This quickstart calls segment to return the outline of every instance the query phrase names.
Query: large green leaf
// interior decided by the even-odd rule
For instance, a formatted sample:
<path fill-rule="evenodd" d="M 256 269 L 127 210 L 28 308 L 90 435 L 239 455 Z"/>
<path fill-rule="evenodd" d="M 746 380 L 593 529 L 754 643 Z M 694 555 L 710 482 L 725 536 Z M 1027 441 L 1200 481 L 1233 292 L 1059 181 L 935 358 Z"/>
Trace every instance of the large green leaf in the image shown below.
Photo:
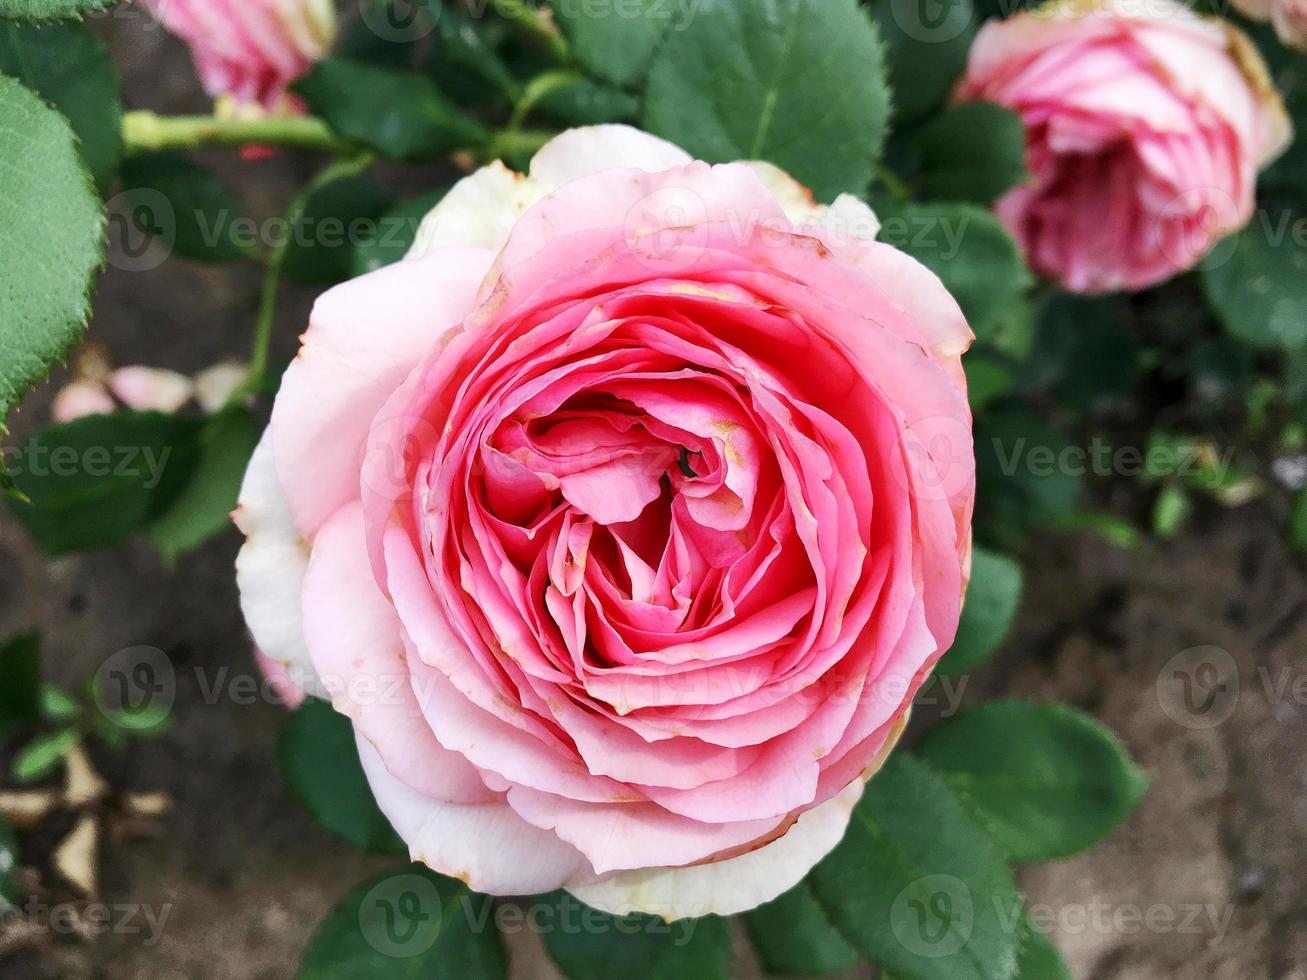
<path fill-rule="evenodd" d="M 833 922 L 863 956 L 904 980 L 1011 980 L 1016 967 L 1017 945 L 1016 925 L 1021 899 L 1000 848 L 945 781 L 923 763 L 903 752 L 894 754 L 873 779 L 855 810 L 843 842 L 815 868 L 810 877 L 816 897 Z"/>
<path fill-rule="evenodd" d="M 781 896 L 747 914 L 746 922 L 750 937 L 766 970 L 772 974 L 796 976 L 813 976 L 846 971 L 856 966 L 859 960 L 857 952 L 835 928 L 813 895 L 811 885 L 805 881 Z"/>
<path fill-rule="evenodd" d="M 1008 108 L 985 102 L 974 102 L 957 106 L 931 120 L 921 131 L 920 140 L 924 189 L 930 197 L 941 200 L 970 202 L 987 205 L 1028 177 L 1025 160 L 1025 131 L 1020 116 Z"/>
<path fill-rule="evenodd" d="M 865 10 L 851 0 L 702 0 L 690 28 L 669 32 L 654 57 L 646 87 L 644 123 L 647 130 L 675 142 L 700 159 L 715 163 L 757 158 L 774 163 L 811 188 L 818 198 L 828 201 L 842 192 L 860 193 L 870 181 L 885 134 L 889 110 L 889 93 L 885 83 L 881 41 Z"/>
<path fill-rule="evenodd" d="M 413 161 L 425 161 L 456 150 L 480 145 L 488 137 L 485 129 L 446 99 L 428 77 L 372 65 L 331 58 L 318 62 L 310 72 L 294 84 L 295 88 L 341 137 L 366 145 L 384 156 Z"/>
<path fill-rule="evenodd" d="M 1028 916 L 1022 921 L 1020 936 L 1021 946 L 1015 980 L 1072 980 L 1072 975 L 1060 952 L 1049 937 L 1030 921 Z"/>
<path fill-rule="evenodd" d="M 137 156 L 125 162 L 122 173 L 123 190 L 116 202 L 142 232 L 155 236 L 161 247 L 191 258 L 212 261 L 233 261 L 243 258 L 249 250 L 260 245 L 253 222 L 243 218 L 239 204 L 230 190 L 210 171 L 186 156 L 168 151 Z"/>
<path fill-rule="evenodd" d="M 1202 264 L 1202 278 L 1209 299 L 1230 334 L 1259 348 L 1300 351 L 1307 348 L 1307 214 L 1286 209 L 1268 209 L 1256 213 L 1251 223 L 1237 236 L 1217 244 Z"/>
<path fill-rule="evenodd" d="M 49 554 L 114 546 L 164 512 L 187 485 L 199 454 L 197 435 L 202 424 L 199 420 L 160 413 L 122 411 L 108 415 L 93 415 L 46 428 L 16 448 L 11 467 L 15 485 L 31 502 L 10 500 L 15 513 Z"/>
<path fill-rule="evenodd" d="M 694 8 L 661 0 L 636 0 L 618 5 L 607 3 L 598 4 L 584 0 L 549 0 L 555 15 L 578 61 L 588 70 L 600 78 L 622 86 L 634 85 L 642 80 L 658 43 L 669 30 L 685 30 Z"/>
<path fill-rule="evenodd" d="M 318 824 L 362 849 L 382 853 L 405 853 L 405 848 L 376 804 L 361 765 L 351 722 L 325 702 L 309 698 L 288 720 L 278 742 L 277 757 L 282 774 L 297 796 Z"/>
<path fill-rule="evenodd" d="M 1067 856 L 1094 845 L 1137 805 L 1148 783 L 1118 739 L 1094 719 L 1062 706 L 1016 702 L 990 702 L 965 711 L 933 728 L 920 747 L 920 756 L 967 800 L 1002 846 L 1016 861 L 1038 861 Z"/>
<path fill-rule="evenodd" d="M 473 893 L 461 883 L 439 875 L 418 864 L 377 878 L 354 890 L 331 911 L 317 929 L 302 960 L 299 980 L 388 980 L 402 977 L 408 980 L 500 980 L 507 975 L 506 955 L 495 924 L 492 899 Z"/>
<path fill-rule="evenodd" d="M 41 717 L 40 637 L 34 632 L 21 635 L 0 646 L 0 739 L 26 726 L 38 724 Z"/>
<path fill-rule="evenodd" d="M 110 187 L 120 159 L 122 146 L 121 125 L 122 113 L 121 86 L 117 71 L 104 42 L 86 26 L 78 24 L 56 24 L 40 27 L 8 23 L 0 25 L 0 71 L 17 78 L 55 106 L 66 117 L 80 141 L 80 150 L 93 177 L 102 189 Z"/>
<path fill-rule="evenodd" d="M 934 0 L 879 0 L 870 5 L 873 17 L 879 25 L 887 47 L 886 59 L 894 101 L 893 111 L 896 121 L 907 122 L 920 118 L 942 103 L 966 64 L 967 54 L 977 29 L 977 19 L 971 0 L 953 0 L 945 4 Z"/>
<path fill-rule="evenodd" d="M 393 204 L 393 197 L 367 176 L 354 176 L 338 179 L 318 188 L 309 196 L 290 233 L 282 263 L 282 271 L 288 278 L 307 284 L 328 285 L 348 279 L 353 274 L 356 249 L 359 244 L 379 238 L 380 219 Z"/>
<path fill-rule="evenodd" d="M 0 0 L 0 18 L 23 21 L 40 22 L 58 19 L 79 18 L 91 13 L 103 10 L 115 5 L 120 0 Z"/>
<path fill-rule="evenodd" d="M 972 670 L 990 657 L 1008 634 L 1021 595 L 1022 575 L 1020 566 L 1010 558 L 976 546 L 973 552 L 972 571 L 956 639 L 953 645 L 940 662 L 937 672 L 944 675 L 962 674 Z"/>
<path fill-rule="evenodd" d="M 0 75 L 0 129 L 5 147 L 0 157 L 0 431 L 7 412 L 30 386 L 46 377 L 51 363 L 63 357 L 80 335 L 89 314 L 89 299 L 94 277 L 103 260 L 103 222 L 101 206 L 77 148 L 75 136 L 65 120 L 17 80 Z"/>
<path fill-rule="evenodd" d="M 997 332 L 1003 320 L 1033 281 L 1010 234 L 993 215 L 975 205 L 947 203 L 914 204 L 885 212 L 879 238 L 910 254 L 937 275 L 959 303 L 977 337 L 985 340 Z"/>
<path fill-rule="evenodd" d="M 543 938 L 550 955 L 570 980 L 608 980 L 613 977 L 639 977 L 643 980 L 727 980 L 730 976 L 731 942 L 727 920 L 714 916 L 668 923 L 657 917 L 637 914 L 616 917 L 588 908 L 566 892 L 540 901 L 549 902 L 549 915 L 556 927 L 543 929 Z M 582 928 L 568 927 L 567 922 L 582 922 Z M 545 915 L 540 909 L 535 917 Z"/>
<path fill-rule="evenodd" d="M 172 503 L 149 525 L 148 532 L 151 541 L 169 563 L 230 526 L 230 514 L 236 505 L 239 489 L 260 434 L 259 426 L 246 409 L 237 407 L 226 410 L 209 420 L 199 434 L 199 458 L 189 482 Z"/>

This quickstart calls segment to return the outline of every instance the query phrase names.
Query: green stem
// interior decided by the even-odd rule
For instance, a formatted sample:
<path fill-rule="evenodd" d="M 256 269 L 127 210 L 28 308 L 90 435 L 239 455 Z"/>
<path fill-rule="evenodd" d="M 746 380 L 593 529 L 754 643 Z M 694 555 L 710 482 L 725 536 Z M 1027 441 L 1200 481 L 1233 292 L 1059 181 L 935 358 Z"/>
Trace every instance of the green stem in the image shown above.
<path fill-rule="evenodd" d="M 560 70 L 547 72 L 535 77 L 526 85 L 516 103 L 507 128 L 511 131 L 517 130 L 540 101 L 553 92 L 579 81 L 581 77 L 573 72 Z"/>
<path fill-rule="evenodd" d="M 876 177 L 890 192 L 897 200 L 903 202 L 910 201 L 913 195 L 912 188 L 888 167 L 881 163 L 876 170 Z"/>
<path fill-rule="evenodd" d="M 288 245 L 311 197 L 322 188 L 336 181 L 361 174 L 375 162 L 376 156 L 370 153 L 362 153 L 351 157 L 334 160 L 302 188 L 290 204 L 286 213 L 288 232 L 286 241 L 280 243 L 269 253 L 256 321 L 248 375 L 244 383 L 232 394 L 228 404 L 236 403 L 261 390 L 265 385 L 279 289 Z"/>
<path fill-rule="evenodd" d="M 260 118 L 221 118 L 214 116 L 188 116 L 164 117 L 150 111 L 131 111 L 123 116 L 124 155 L 128 156 L 163 150 L 192 150 L 208 147 L 237 147 L 261 144 L 289 148 L 318 149 L 341 153 L 351 152 L 351 145 L 334 134 L 323 120 L 310 116 L 268 116 Z"/>
<path fill-rule="evenodd" d="M 488 162 L 499 159 L 514 159 L 531 156 L 558 134 L 552 131 L 520 130 L 508 129 L 492 135 L 483 155 Z"/>
<path fill-rule="evenodd" d="M 570 52 L 566 41 L 540 14 L 527 0 L 495 0 L 493 7 L 498 14 L 543 44 L 557 61 L 564 63 L 570 60 Z"/>

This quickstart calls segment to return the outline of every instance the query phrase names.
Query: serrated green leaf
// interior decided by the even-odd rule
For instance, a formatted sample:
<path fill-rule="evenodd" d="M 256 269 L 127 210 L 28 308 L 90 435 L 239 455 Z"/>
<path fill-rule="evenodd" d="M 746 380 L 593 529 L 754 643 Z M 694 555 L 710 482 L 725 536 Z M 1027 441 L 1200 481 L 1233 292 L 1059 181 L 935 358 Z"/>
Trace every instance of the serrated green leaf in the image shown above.
<path fill-rule="evenodd" d="M 1242 341 L 1261 349 L 1299 351 L 1307 348 L 1307 244 L 1300 229 L 1307 227 L 1307 216 L 1285 209 L 1260 210 L 1249 225 L 1235 237 L 1218 243 L 1200 265 L 1205 292 L 1228 333 Z"/>
<path fill-rule="evenodd" d="M 860 193 L 870 181 L 883 142 L 889 114 L 889 93 L 885 83 L 881 41 L 865 10 L 851 0 L 702 0 L 688 29 L 669 32 L 653 58 L 645 90 L 644 128 L 679 145 L 696 157 L 712 163 L 754 159 L 769 160 L 809 187 L 820 200 L 829 201 L 842 192 Z"/>
<path fill-rule="evenodd" d="M 298 980 L 379 980 L 402 976 L 416 980 L 502 980 L 507 974 L 507 960 L 499 932 L 495 929 L 492 899 L 474 893 L 461 883 L 439 875 L 422 866 L 416 865 L 370 880 L 344 898 L 319 925 L 303 957 Z"/>
<path fill-rule="evenodd" d="M 969 802 L 999 843 L 1017 861 L 1039 861 L 1063 857 L 1085 850 L 1110 832 L 1140 801 L 1148 782 L 1115 735 L 1092 718 L 1060 705 L 1013 702 L 990 702 L 965 711 L 933 728 L 920 746 L 920 756 Z"/>
<path fill-rule="evenodd" d="M 1033 281 L 1010 234 L 991 213 L 969 204 L 928 203 L 905 206 L 885 214 L 879 238 L 912 256 L 936 274 L 960 305 L 974 333 L 982 340 L 991 338 Z"/>
<path fill-rule="evenodd" d="M 199 434 L 199 457 L 189 482 L 172 503 L 147 527 L 149 538 L 167 562 L 175 561 L 178 556 L 197 547 L 230 526 L 230 513 L 235 508 L 241 482 L 260 435 L 259 427 L 246 408 L 233 407 L 210 419 Z"/>
<path fill-rule="evenodd" d="M 319 62 L 293 86 L 341 137 L 367 146 L 385 156 L 411 161 L 429 160 L 456 150 L 480 145 L 487 137 L 487 130 L 445 98 L 429 78 L 414 74 L 331 57 Z"/>
<path fill-rule="evenodd" d="M 186 486 L 199 453 L 197 436 L 203 423 L 193 418 L 149 412 L 122 411 L 107 415 L 94 415 L 46 428 L 16 448 L 12 469 L 16 486 L 29 498 L 30 504 L 10 499 L 12 510 L 49 554 L 114 546 L 161 514 Z"/>
<path fill-rule="evenodd" d="M 691 976 L 697 980 L 727 980 L 730 976 L 731 943 L 728 922 L 717 915 L 668 923 L 655 916 L 634 914 L 618 918 L 589 908 L 566 892 L 538 900 L 552 905 L 550 921 L 562 923 L 581 921 L 584 928 L 552 928 L 543 930 L 543 939 L 552 959 L 570 980 L 608 980 L 613 977 L 638 977 L 650 980 L 680 980 Z"/>
<path fill-rule="evenodd" d="M 121 82 L 106 45 L 89 27 L 79 24 L 55 24 L 39 27 L 12 23 L 0 24 L 0 71 L 16 78 L 50 102 L 65 116 L 80 141 L 80 151 L 90 172 L 102 191 L 111 185 L 122 154 L 122 117 Z"/>
<path fill-rule="evenodd" d="M 1020 116 L 1008 108 L 985 102 L 973 102 L 951 108 L 925 125 L 920 134 L 923 185 L 927 195 L 938 200 L 967 202 L 989 205 L 1028 177 L 1025 160 L 1025 130 Z"/>
<path fill-rule="evenodd" d="M 685 30 L 693 13 L 691 8 L 661 0 L 637 0 L 619 7 L 612 4 L 597 4 L 583 0 L 549 0 L 555 16 L 577 59 L 586 69 L 601 79 L 622 86 L 634 86 L 644 78 L 655 50 L 663 36 L 671 30 Z"/>
<path fill-rule="evenodd" d="M 871 782 L 854 812 L 844 841 L 814 869 L 809 878 L 818 901 L 841 932 L 863 956 L 904 980 L 1010 980 L 1016 968 L 1017 936 L 1021 900 L 1002 851 L 951 788 L 924 763 L 902 752 L 894 754 Z"/>
<path fill-rule="evenodd" d="M 29 387 L 46 377 L 51 363 L 63 357 L 80 335 L 89 314 L 89 299 L 93 280 L 103 261 L 103 213 L 68 123 L 17 80 L 0 75 L 0 131 L 4 132 L 5 150 L 0 159 L 0 432 L 5 415 Z"/>
<path fill-rule="evenodd" d="M 750 937 L 767 972 L 772 974 L 796 976 L 814 976 L 846 971 L 856 966 L 859 960 L 858 953 L 835 928 L 814 896 L 810 885 L 805 881 L 781 896 L 747 914 L 745 918 Z"/>
<path fill-rule="evenodd" d="M 365 175 L 333 180 L 310 195 L 291 231 L 282 262 L 283 275 L 305 284 L 329 285 L 349 279 L 354 269 L 354 257 L 359 243 L 378 238 L 380 217 L 393 205 L 393 197 Z"/>
<path fill-rule="evenodd" d="M 0 19 L 5 19 L 30 22 L 44 22 L 52 20 L 80 18 L 88 14 L 106 9 L 115 5 L 120 0 L 0 0 Z"/>
<path fill-rule="evenodd" d="M 937 666 L 937 673 L 951 677 L 973 670 L 991 656 L 1006 636 L 1011 626 L 1021 595 L 1022 573 L 1020 566 L 1010 558 L 976 546 L 973 552 L 971 579 L 967 590 L 956 641 Z"/>
<path fill-rule="evenodd" d="M 40 663 L 40 635 L 35 632 L 28 632 L 0 645 L 0 737 L 39 722 L 41 678 Z"/>
<path fill-rule="evenodd" d="M 123 190 L 117 202 L 142 232 L 155 236 L 162 247 L 190 258 L 209 261 L 234 261 L 243 258 L 255 244 L 256 230 L 251 222 L 243 222 L 240 206 L 232 192 L 209 170 L 181 154 L 164 152 L 136 156 L 125 162 L 122 172 Z"/>
<path fill-rule="evenodd" d="M 390 208 L 378 219 L 376 234 L 361 241 L 355 247 L 351 269 L 353 276 L 363 275 L 403 259 L 411 248 L 422 221 L 443 197 L 447 189 L 441 189 Z"/>
<path fill-rule="evenodd" d="M 406 849 L 376 804 L 361 765 L 351 722 L 322 700 L 308 699 L 288 720 L 276 746 L 280 770 L 297 797 L 319 825 L 364 850 L 391 854 L 406 853 Z"/>

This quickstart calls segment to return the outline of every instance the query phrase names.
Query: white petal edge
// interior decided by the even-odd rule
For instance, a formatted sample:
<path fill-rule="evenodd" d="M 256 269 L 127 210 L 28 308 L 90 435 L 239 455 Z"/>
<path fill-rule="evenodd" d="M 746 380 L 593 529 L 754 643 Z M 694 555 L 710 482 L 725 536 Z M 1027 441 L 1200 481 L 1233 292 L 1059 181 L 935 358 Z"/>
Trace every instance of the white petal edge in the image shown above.
<path fill-rule="evenodd" d="M 531 179 L 539 183 L 547 193 L 575 180 L 608 170 L 630 168 L 655 173 L 692 163 L 693 159 L 688 153 L 671 143 L 630 126 L 618 124 L 608 124 L 573 128 L 562 133 L 543 146 L 531 161 L 529 173 Z"/>
<path fill-rule="evenodd" d="M 422 795 L 390 773 L 372 744 L 355 732 L 362 766 L 381 810 L 410 849 L 412 859 L 441 873 L 464 881 L 472 890 L 491 895 L 527 895 L 551 891 L 567 883 L 593 874 L 581 854 L 553 834 L 525 823 L 506 803 L 464 804 L 443 803 Z"/>
<path fill-rule="evenodd" d="M 267 657 L 283 666 L 292 682 L 300 689 L 318 698 L 327 694 L 314 669 L 304 640 L 301 601 L 302 582 L 308 565 L 308 548 L 295 526 L 274 468 L 270 435 L 265 431 L 249 463 L 232 518 L 247 539 L 236 560 L 236 576 L 242 611 L 255 643 Z"/>

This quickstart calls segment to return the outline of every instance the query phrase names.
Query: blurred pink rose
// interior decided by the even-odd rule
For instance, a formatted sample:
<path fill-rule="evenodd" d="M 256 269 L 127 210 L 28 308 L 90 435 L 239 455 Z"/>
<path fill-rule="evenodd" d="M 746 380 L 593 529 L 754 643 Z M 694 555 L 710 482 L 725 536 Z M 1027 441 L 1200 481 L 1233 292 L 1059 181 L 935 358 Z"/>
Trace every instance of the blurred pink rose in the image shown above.
<path fill-rule="evenodd" d="M 278 661 L 317 668 L 307 689 L 350 717 L 377 801 L 419 860 L 490 894 L 531 894 L 566 886 L 589 904 L 618 914 L 635 909 L 673 917 L 744 911 L 789 889 L 843 836 L 852 807 L 900 733 L 913 695 L 955 636 L 970 550 L 975 464 L 961 355 L 973 339 L 956 303 L 928 270 L 875 238 L 876 217 L 851 196 L 824 207 L 774 166 L 743 163 L 709 167 L 669 144 L 624 126 L 572 129 L 541 149 L 526 176 L 492 164 L 457 184 L 425 221 L 409 259 L 333 289 L 319 300 L 246 477 L 235 519 L 248 538 L 236 565 L 244 612 L 257 644 Z"/>
<path fill-rule="evenodd" d="M 1196 264 L 1216 240 L 1246 225 L 1253 211 L 1256 172 L 1288 144 L 1291 124 L 1257 53 L 1245 36 L 1221 21 L 1203 19 L 1172 0 L 1153 0 L 1144 8 L 1102 0 L 1062 0 L 1002 21 L 989 21 L 976 38 L 957 96 L 961 101 L 986 100 L 1013 108 L 1025 120 L 1031 183 L 1013 189 L 997 203 L 997 212 L 1013 232 L 1036 270 L 1075 292 L 1096 293 L 1146 288 Z"/>
<path fill-rule="evenodd" d="M 101 385 L 91 380 L 77 379 L 60 389 L 53 401 L 51 409 L 52 416 L 57 423 L 66 423 L 87 415 L 112 413 L 117 405 L 107 390 Z"/>
<path fill-rule="evenodd" d="M 189 43 L 200 76 L 207 91 L 216 99 L 229 97 L 239 106 L 257 106 L 270 111 L 283 108 L 287 87 L 326 54 L 335 37 L 336 25 L 333 0 L 140 0 L 166 28 Z"/>

